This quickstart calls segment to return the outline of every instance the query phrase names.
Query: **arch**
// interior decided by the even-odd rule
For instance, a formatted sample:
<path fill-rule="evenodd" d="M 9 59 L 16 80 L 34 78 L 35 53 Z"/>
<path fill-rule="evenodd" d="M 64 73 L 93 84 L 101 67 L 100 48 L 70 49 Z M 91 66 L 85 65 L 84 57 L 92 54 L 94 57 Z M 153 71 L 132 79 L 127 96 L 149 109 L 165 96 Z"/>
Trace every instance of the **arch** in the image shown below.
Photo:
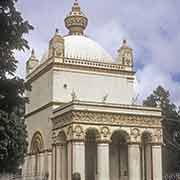
<path fill-rule="evenodd" d="M 152 132 L 148 131 L 150 130 L 146 130 L 142 132 L 141 137 L 142 143 L 146 143 L 146 144 L 151 142 L 152 140 Z"/>
<path fill-rule="evenodd" d="M 97 175 L 97 141 L 100 136 L 100 134 L 98 130 L 95 128 L 91 127 L 87 129 L 86 128 L 85 137 L 85 170 L 86 180 L 95 180 Z"/>
<path fill-rule="evenodd" d="M 60 131 L 57 137 L 57 141 L 60 143 L 65 144 L 67 143 L 67 137 L 64 131 Z"/>
<path fill-rule="evenodd" d="M 146 129 L 143 133 L 142 131 L 141 140 L 142 144 L 141 153 L 141 157 L 142 161 L 141 159 L 142 165 L 141 163 L 142 169 L 141 167 L 142 171 L 142 179 L 152 179 L 152 144 L 151 146 L 152 138 L 152 132 L 151 132 L 147 130 Z"/>
<path fill-rule="evenodd" d="M 128 132 L 124 130 L 120 129 L 116 129 L 118 130 L 113 131 L 111 136 L 111 140 L 116 139 L 122 143 L 128 143 L 130 139 L 130 136 Z"/>
<path fill-rule="evenodd" d="M 35 153 L 36 154 L 42 152 L 44 148 L 44 142 L 42 134 L 40 131 L 36 131 L 33 136 L 31 142 L 31 148 L 30 149 L 31 153 Z"/>
<path fill-rule="evenodd" d="M 89 127 L 91 128 L 87 128 L 85 132 L 85 140 L 88 140 L 90 138 L 95 138 L 97 140 L 99 137 L 100 139 L 100 133 L 98 129 L 94 127 Z"/>
<path fill-rule="evenodd" d="M 124 180 L 128 179 L 128 144 L 130 137 L 128 133 L 124 130 L 120 129 L 118 129 L 114 131 L 111 136 L 111 140 L 109 152 L 110 162 L 110 179 L 113 180 Z"/>

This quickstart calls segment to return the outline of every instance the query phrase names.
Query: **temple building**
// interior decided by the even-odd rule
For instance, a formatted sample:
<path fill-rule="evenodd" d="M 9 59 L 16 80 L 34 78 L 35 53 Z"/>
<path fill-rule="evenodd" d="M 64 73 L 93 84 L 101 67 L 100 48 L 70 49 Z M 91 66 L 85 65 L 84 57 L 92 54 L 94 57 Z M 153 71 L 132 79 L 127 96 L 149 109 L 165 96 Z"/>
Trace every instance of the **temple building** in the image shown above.
<path fill-rule="evenodd" d="M 79 173 L 82 180 L 162 180 L 162 144 L 163 144 L 161 120 L 162 120 L 161 108 L 152 108 L 135 105 L 134 99 L 135 95 L 134 88 L 135 74 L 133 66 L 133 51 L 129 46 L 126 40 L 123 40 L 117 51 L 116 58 L 112 58 L 110 54 L 103 49 L 99 44 L 91 39 L 85 34 L 85 30 L 88 24 L 88 19 L 81 9 L 79 3 L 75 1 L 71 11 L 65 18 L 65 25 L 68 30 L 67 35 L 61 35 L 57 30 L 52 38 L 49 42 L 48 50 L 44 53 L 42 60 L 38 60 L 33 49 L 31 56 L 27 62 L 26 67 L 27 74 L 26 78 L 26 82 L 30 83 L 32 87 L 31 91 L 25 92 L 30 101 L 26 106 L 26 112 L 25 119 L 27 124 L 29 148 L 23 167 L 23 177 L 46 177 L 47 180 L 72 180 L 73 173 Z"/>

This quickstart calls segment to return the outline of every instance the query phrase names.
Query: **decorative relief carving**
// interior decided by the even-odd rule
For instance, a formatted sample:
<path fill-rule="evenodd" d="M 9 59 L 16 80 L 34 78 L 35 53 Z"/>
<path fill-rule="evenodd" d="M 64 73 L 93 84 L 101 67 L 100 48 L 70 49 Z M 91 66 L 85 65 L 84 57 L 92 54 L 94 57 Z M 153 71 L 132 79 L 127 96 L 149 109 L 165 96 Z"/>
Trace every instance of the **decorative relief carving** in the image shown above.
<path fill-rule="evenodd" d="M 140 130 L 137 128 L 132 128 L 130 132 L 130 140 L 128 141 L 133 142 L 141 142 L 141 137 Z"/>
<path fill-rule="evenodd" d="M 105 138 L 107 138 L 110 134 L 110 129 L 107 127 L 103 127 L 100 129 L 101 135 Z"/>
<path fill-rule="evenodd" d="M 109 113 L 89 112 L 79 111 L 76 111 L 72 112 L 66 113 L 55 119 L 53 119 L 53 122 L 54 128 L 59 128 L 72 122 L 81 122 L 88 123 L 101 124 L 119 125 L 123 126 L 124 125 L 138 127 L 153 127 L 157 128 L 158 126 L 159 128 L 161 127 L 161 123 L 160 118 L 152 117 L 148 116 L 134 115 L 126 115 Z"/>
<path fill-rule="evenodd" d="M 159 128 L 155 130 L 153 135 L 152 136 L 152 143 L 163 143 L 163 136 L 162 129 Z"/>
<path fill-rule="evenodd" d="M 73 134 L 75 138 L 79 138 L 84 137 L 84 133 L 83 129 L 80 125 L 76 125 L 74 129 L 74 133 Z"/>

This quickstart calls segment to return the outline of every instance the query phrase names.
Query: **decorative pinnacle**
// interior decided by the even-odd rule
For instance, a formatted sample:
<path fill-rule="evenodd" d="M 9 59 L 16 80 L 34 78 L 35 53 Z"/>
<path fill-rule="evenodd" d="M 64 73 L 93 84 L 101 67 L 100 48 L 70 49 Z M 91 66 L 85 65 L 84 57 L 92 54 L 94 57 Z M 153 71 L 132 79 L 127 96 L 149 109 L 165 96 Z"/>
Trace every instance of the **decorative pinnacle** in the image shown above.
<path fill-rule="evenodd" d="M 77 0 L 75 0 L 73 5 L 72 9 L 69 14 L 65 19 L 64 22 L 65 20 L 65 25 L 68 30 L 69 30 L 69 34 L 72 35 L 83 35 L 88 23 L 88 19 L 87 18 L 81 10 L 81 9 Z"/>
<path fill-rule="evenodd" d="M 127 44 L 127 40 L 124 39 L 123 42 L 123 44 Z"/>

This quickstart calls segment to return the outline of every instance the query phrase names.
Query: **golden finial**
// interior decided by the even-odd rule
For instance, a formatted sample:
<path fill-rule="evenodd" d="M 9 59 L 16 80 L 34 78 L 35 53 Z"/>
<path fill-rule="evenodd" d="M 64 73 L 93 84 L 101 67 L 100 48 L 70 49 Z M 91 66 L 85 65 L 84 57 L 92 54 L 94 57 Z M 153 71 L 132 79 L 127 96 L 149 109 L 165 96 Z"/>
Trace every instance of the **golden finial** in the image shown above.
<path fill-rule="evenodd" d="M 67 17 L 66 17 L 64 21 L 65 21 L 65 25 L 69 31 L 69 34 L 72 35 L 83 35 L 88 23 L 88 19 L 87 18 L 81 10 L 81 9 L 77 0 L 75 0 L 71 11 Z"/>

